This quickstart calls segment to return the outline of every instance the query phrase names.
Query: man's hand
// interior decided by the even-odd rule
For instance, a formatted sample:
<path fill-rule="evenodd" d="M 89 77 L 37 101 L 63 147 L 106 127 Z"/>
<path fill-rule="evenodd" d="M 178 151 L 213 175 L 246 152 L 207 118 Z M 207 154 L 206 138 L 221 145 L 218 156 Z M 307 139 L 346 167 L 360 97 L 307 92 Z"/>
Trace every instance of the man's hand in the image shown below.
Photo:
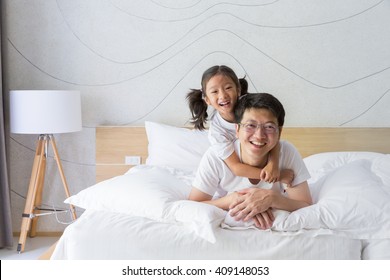
<path fill-rule="evenodd" d="M 271 207 L 264 212 L 257 214 L 253 219 L 256 227 L 257 227 L 264 230 L 271 228 L 275 219 Z"/>
<path fill-rule="evenodd" d="M 229 206 L 231 216 L 238 220 L 248 221 L 250 219 L 254 217 L 258 214 L 265 212 L 272 206 L 273 197 L 274 193 L 272 190 L 268 190 L 257 188 L 249 188 L 236 192 L 240 195 L 235 198 Z"/>

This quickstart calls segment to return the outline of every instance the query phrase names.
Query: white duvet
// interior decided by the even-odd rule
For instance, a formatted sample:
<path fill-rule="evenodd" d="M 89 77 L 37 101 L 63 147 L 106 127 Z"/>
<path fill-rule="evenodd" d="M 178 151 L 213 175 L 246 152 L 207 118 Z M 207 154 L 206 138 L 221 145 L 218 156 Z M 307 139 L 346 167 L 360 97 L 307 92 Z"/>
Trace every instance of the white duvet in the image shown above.
<path fill-rule="evenodd" d="M 304 235 L 284 236 L 276 232 L 255 230 L 233 231 L 215 227 L 216 242 L 211 243 L 195 234 L 188 226 L 179 223 L 157 222 L 150 219 L 118 213 L 91 210 L 87 210 L 77 221 L 66 229 L 53 254 L 51 259 L 114 259 L 118 260 L 131 259 L 247 259 L 361 259 L 363 244 L 360 240 L 354 240 L 343 237 L 336 237 L 329 235 L 323 235 L 312 238 Z"/>

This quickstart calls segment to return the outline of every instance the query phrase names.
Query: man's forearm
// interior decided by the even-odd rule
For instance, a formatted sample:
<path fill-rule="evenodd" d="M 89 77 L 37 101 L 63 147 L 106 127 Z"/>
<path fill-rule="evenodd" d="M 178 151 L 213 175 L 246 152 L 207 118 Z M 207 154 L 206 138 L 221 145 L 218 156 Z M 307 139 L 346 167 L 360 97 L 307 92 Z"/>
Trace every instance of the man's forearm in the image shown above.
<path fill-rule="evenodd" d="M 224 210 L 229 210 L 229 207 L 231 203 L 231 199 L 229 195 L 213 200 L 203 201 L 203 202 L 208 204 L 213 205 L 220 208 Z"/>
<path fill-rule="evenodd" d="M 291 212 L 292 212 L 301 208 L 309 206 L 311 204 L 305 201 L 292 199 L 275 192 L 273 196 L 271 207 L 276 209 L 285 210 Z"/>

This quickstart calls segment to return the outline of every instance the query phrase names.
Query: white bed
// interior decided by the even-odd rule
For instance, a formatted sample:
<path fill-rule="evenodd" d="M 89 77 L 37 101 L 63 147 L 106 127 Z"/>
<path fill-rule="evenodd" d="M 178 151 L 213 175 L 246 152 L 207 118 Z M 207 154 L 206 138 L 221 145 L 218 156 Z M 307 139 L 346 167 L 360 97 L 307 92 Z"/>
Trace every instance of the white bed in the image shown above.
<path fill-rule="evenodd" d="M 390 259 L 390 157 L 387 144 L 390 134 L 389 129 L 361 129 L 325 130 L 326 137 L 315 129 L 303 129 L 307 132 L 314 131 L 314 138 L 321 139 L 320 149 L 310 150 L 308 139 L 299 142 L 295 140 L 306 136 L 302 129 L 284 129 L 284 138 L 294 143 L 305 157 L 305 162 L 312 176 L 309 183 L 315 204 L 291 213 L 280 211 L 275 212 L 277 218 L 272 229 L 265 231 L 254 229 L 236 230 L 221 228 L 227 212 L 209 205 L 185 200 L 189 192 L 194 172 L 202 154 L 208 146 L 206 133 L 146 121 L 146 135 L 143 128 L 119 128 L 124 132 L 117 133 L 115 128 L 99 128 L 97 132 L 97 173 L 98 183 L 71 197 L 67 202 L 86 210 L 74 223 L 68 226 L 56 246 L 50 259 L 248 259 Z M 142 165 L 130 168 L 123 163 L 124 156 L 142 156 Z M 326 141 L 334 143 L 323 150 Z M 364 135 L 359 141 L 355 135 Z"/>

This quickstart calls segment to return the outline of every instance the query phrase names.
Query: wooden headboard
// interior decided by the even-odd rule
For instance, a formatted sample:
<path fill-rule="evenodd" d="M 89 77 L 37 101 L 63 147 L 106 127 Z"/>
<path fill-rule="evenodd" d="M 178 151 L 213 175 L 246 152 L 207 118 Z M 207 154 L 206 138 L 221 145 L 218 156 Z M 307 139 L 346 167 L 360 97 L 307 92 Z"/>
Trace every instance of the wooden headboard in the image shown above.
<path fill-rule="evenodd" d="M 322 152 L 341 151 L 368 151 L 384 153 L 390 153 L 390 128 L 298 128 L 284 127 L 282 134 L 282 139 L 286 139 L 295 145 L 298 149 L 303 157 Z M 141 158 L 141 163 L 145 163 L 148 153 L 147 148 L 148 144 L 145 127 L 113 126 L 96 127 L 96 181 L 98 182 L 119 175 L 123 174 L 132 166 L 125 163 L 125 156 L 135 156 Z"/>

